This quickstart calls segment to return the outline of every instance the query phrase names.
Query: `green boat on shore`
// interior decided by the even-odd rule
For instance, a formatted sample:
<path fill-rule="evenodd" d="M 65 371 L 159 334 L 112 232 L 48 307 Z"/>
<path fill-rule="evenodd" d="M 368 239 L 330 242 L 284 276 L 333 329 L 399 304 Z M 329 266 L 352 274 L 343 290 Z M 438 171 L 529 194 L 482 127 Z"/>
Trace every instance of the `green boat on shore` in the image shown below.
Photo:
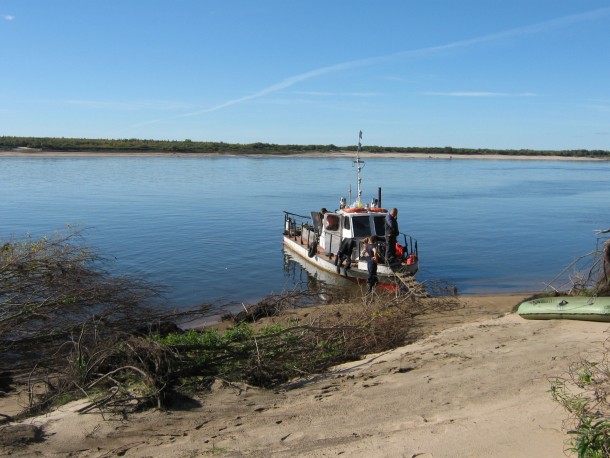
<path fill-rule="evenodd" d="M 566 319 L 591 321 L 610 322 L 610 297 L 559 296 L 555 297 L 542 298 L 523 302 L 519 306 L 517 312 L 520 316 L 526 319 Z"/>

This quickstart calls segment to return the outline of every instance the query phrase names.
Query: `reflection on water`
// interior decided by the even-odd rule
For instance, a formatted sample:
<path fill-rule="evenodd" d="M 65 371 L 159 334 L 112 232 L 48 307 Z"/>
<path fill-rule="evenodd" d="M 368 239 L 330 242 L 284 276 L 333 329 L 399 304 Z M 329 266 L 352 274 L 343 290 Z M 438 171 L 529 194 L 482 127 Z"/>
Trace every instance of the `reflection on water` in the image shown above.
<path fill-rule="evenodd" d="M 287 277 L 297 289 L 308 289 L 316 291 L 328 286 L 335 288 L 346 290 L 346 293 L 355 289 L 359 289 L 355 283 L 345 278 L 331 274 L 320 269 L 292 254 L 284 248 L 284 269 Z"/>

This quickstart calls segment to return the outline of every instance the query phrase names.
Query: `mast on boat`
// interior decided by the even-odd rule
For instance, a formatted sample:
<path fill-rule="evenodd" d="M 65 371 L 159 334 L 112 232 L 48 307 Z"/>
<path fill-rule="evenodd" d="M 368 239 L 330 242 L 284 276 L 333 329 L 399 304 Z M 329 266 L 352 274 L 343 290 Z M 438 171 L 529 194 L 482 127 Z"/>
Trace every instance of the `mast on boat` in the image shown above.
<path fill-rule="evenodd" d="M 357 165 L 357 196 L 355 204 L 355 207 L 362 208 L 363 206 L 361 202 L 361 196 L 362 192 L 361 187 L 361 178 L 360 174 L 362 167 L 365 163 L 365 162 L 360 160 L 359 156 L 361 149 L 362 131 L 359 131 L 359 137 L 357 149 L 357 153 L 356 160 L 352 161 Z"/>

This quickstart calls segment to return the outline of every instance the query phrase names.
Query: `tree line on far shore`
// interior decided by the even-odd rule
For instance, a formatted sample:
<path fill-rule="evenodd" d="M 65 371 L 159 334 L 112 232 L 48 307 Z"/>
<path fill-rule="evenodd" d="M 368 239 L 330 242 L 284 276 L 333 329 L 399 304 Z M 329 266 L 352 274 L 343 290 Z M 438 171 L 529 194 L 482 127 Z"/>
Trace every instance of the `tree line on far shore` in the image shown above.
<path fill-rule="evenodd" d="M 10 151 L 20 148 L 29 148 L 45 152 L 94 152 L 191 153 L 228 154 L 296 154 L 312 152 L 326 153 L 355 151 L 357 146 L 315 145 L 283 145 L 259 142 L 247 144 L 216 142 L 199 142 L 186 139 L 181 141 L 132 139 L 95 139 L 73 138 L 30 137 L 0 136 L 0 151 Z M 407 147 L 367 145 L 364 149 L 370 153 L 406 153 L 426 155 L 439 154 L 460 155 L 553 156 L 601 158 L 610 158 L 610 150 L 590 150 L 582 149 L 574 150 L 486 149 L 443 147 Z"/>

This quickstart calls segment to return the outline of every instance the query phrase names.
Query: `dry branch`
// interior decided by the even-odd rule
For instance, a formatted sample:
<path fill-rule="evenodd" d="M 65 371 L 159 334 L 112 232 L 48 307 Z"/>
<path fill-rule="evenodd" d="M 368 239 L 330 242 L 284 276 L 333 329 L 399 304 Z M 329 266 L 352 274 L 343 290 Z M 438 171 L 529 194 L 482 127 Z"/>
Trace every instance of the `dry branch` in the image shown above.
<path fill-rule="evenodd" d="M 208 340 L 197 340 L 198 331 L 194 337 L 178 328 L 174 323 L 205 317 L 210 305 L 177 313 L 165 311 L 153 301 L 159 297 L 159 289 L 131 277 L 113 277 L 109 275 L 100 256 L 82 245 L 78 233 L 48 239 L 5 242 L 0 251 L 0 371 L 26 374 L 31 395 L 27 413 L 39 412 L 67 399 L 84 396 L 91 400 L 83 411 L 94 409 L 123 415 L 148 406 L 162 407 L 177 393 L 184 389 L 199 390 L 207 388 L 216 379 L 268 387 L 282 384 L 293 378 L 318 373 L 333 365 L 404 344 L 415 339 L 414 318 L 420 314 L 449 309 L 456 306 L 455 298 L 422 299 L 411 293 L 367 295 L 347 312 L 332 312 L 332 304 L 351 301 L 330 288 L 323 291 L 293 291 L 267 297 L 235 318 L 235 326 L 222 335 L 208 335 Z M 311 315 L 309 321 L 296 324 L 286 321 L 276 328 L 259 330 L 241 321 L 280 315 L 286 311 L 321 302 L 322 298 L 327 304 L 325 314 Z"/>
<path fill-rule="evenodd" d="M 599 296 L 603 296 L 610 295 L 610 239 L 601 235 L 607 233 L 607 231 L 594 231 L 600 233 L 596 240 L 596 248 L 590 252 L 578 257 L 562 270 L 550 281 L 545 285 L 547 289 L 554 291 L 557 294 L 565 294 Z"/>

